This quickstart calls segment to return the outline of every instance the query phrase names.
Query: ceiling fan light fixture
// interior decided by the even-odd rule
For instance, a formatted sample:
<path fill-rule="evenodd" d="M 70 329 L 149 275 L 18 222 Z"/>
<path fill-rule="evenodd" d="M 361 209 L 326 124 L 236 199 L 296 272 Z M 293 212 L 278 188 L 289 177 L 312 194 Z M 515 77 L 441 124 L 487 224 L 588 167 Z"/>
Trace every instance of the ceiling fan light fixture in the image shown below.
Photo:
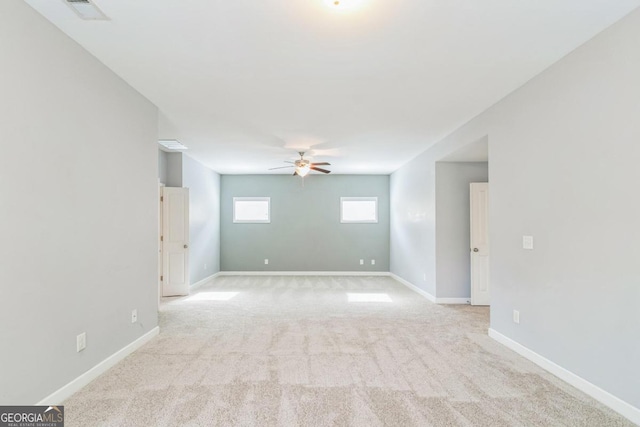
<path fill-rule="evenodd" d="M 319 166 L 328 166 L 331 164 L 327 162 L 322 162 L 312 163 L 310 160 L 304 159 L 304 152 L 299 152 L 300 158 L 294 162 L 290 161 L 286 161 L 284 162 L 293 164 L 289 166 L 278 167 L 268 169 L 272 170 L 290 168 L 295 168 L 293 175 L 304 177 L 309 174 L 311 170 L 326 174 L 328 174 L 332 171 L 318 167 Z"/>
<path fill-rule="evenodd" d="M 352 12 L 363 9 L 366 6 L 367 0 L 324 0 L 325 4 L 334 11 L 339 12 Z"/>
<path fill-rule="evenodd" d="M 302 177 L 305 177 L 310 171 L 310 165 L 308 164 L 304 164 L 300 166 L 297 166 L 296 169 L 296 173 Z"/>

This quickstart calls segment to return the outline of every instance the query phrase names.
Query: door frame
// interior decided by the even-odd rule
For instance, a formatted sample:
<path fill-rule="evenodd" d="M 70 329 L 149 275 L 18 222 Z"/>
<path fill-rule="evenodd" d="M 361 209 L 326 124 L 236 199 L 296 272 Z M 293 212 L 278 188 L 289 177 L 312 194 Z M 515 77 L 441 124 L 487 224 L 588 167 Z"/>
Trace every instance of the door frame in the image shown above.
<path fill-rule="evenodd" d="M 158 184 L 158 234 L 157 238 L 158 246 L 158 263 L 157 286 L 157 293 L 158 307 L 160 307 L 162 296 L 162 286 L 163 264 L 163 243 L 162 239 L 163 231 L 163 189 L 166 185 L 160 181 Z"/>

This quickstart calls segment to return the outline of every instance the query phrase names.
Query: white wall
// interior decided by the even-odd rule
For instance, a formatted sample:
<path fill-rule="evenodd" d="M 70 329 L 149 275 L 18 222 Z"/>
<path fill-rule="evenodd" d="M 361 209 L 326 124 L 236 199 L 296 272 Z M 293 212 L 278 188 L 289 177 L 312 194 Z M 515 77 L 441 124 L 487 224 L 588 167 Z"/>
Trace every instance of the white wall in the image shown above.
<path fill-rule="evenodd" d="M 183 153 L 166 153 L 166 182 L 163 183 L 169 187 L 183 187 Z"/>
<path fill-rule="evenodd" d="M 401 169 L 392 176 L 392 271 L 411 281 L 418 280 L 424 265 L 431 265 L 433 221 L 430 217 L 412 220 L 419 211 L 431 214 L 433 201 L 432 177 L 435 160 L 487 135 L 489 139 L 491 272 L 492 302 L 490 327 L 634 406 L 640 408 L 640 318 L 639 314 L 640 284 L 637 263 L 640 258 L 640 204 L 637 187 L 640 180 L 640 79 L 640 9 L 629 16 L 602 33 Z M 523 251 L 521 243 L 524 234 L 535 237 L 535 251 Z M 520 325 L 512 323 L 512 309 L 520 310 Z"/>
<path fill-rule="evenodd" d="M 391 175 L 390 180 L 390 271 L 394 273 L 435 297 L 436 293 L 435 270 L 436 251 L 435 242 L 436 219 L 435 214 L 435 161 L 430 157 L 430 153 L 425 153 Z"/>
<path fill-rule="evenodd" d="M 190 209 L 189 213 L 190 229 L 190 280 L 193 284 L 220 271 L 220 175 L 183 153 L 182 158 L 182 186 L 189 188 Z"/>
<path fill-rule="evenodd" d="M 159 182 L 166 185 L 168 180 L 168 153 L 162 150 L 158 150 L 158 176 Z"/>
<path fill-rule="evenodd" d="M 22 1 L 1 1 L 0 6 L 0 205 L 0 343 L 0 404 L 34 404 L 157 326 L 157 181 L 156 108 Z M 87 332 L 87 349 L 76 353 L 76 334 Z M 130 323 L 131 311 L 138 309 L 139 323 Z"/>

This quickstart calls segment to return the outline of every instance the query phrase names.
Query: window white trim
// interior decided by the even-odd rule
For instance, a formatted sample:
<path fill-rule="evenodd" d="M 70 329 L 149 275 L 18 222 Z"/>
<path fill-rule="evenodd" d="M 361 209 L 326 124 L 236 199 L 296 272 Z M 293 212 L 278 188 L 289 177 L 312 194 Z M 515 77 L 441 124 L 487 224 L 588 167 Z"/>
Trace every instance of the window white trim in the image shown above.
<path fill-rule="evenodd" d="M 378 197 L 340 197 L 340 223 L 378 223 Z M 356 220 L 344 220 L 344 202 L 353 202 L 355 201 L 371 201 L 375 202 L 375 218 L 370 219 Z"/>
<path fill-rule="evenodd" d="M 270 197 L 233 197 L 233 223 L 270 223 Z M 267 202 L 267 219 L 240 220 L 236 218 L 236 202 L 241 201 L 249 202 L 253 201 L 254 202 L 258 201 Z"/>

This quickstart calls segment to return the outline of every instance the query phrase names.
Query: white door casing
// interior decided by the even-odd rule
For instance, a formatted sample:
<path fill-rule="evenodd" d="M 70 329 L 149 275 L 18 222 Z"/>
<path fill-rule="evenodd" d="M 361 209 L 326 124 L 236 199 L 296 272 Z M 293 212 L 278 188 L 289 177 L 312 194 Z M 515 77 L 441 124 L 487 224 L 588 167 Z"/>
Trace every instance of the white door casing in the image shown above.
<path fill-rule="evenodd" d="M 471 305 L 490 305 L 489 256 L 488 207 L 489 188 L 488 183 L 470 183 L 470 253 L 471 260 L 470 264 L 471 268 Z"/>
<path fill-rule="evenodd" d="M 158 208 L 159 219 L 158 224 L 158 281 L 157 285 L 158 295 L 158 308 L 160 307 L 161 299 L 163 291 L 162 290 L 163 261 L 163 244 L 162 240 L 163 230 L 163 217 L 162 213 L 163 209 L 163 192 L 164 184 L 159 183 Z"/>
<path fill-rule="evenodd" d="M 163 226 L 163 234 L 162 238 L 163 248 L 163 265 L 162 296 L 189 295 L 189 193 L 187 188 L 163 187 L 163 210 L 162 214 Z"/>

